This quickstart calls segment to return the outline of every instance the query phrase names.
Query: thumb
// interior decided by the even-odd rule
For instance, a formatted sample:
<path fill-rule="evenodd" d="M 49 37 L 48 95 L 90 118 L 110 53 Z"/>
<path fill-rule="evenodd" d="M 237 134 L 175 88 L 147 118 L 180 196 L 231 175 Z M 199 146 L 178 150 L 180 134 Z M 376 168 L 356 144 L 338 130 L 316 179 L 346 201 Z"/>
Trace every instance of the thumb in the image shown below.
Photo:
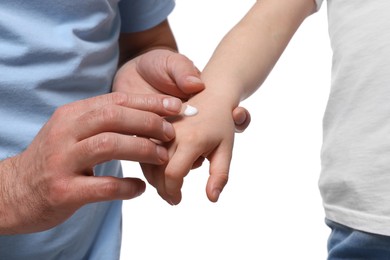
<path fill-rule="evenodd" d="M 249 125 L 251 121 L 251 116 L 248 110 L 242 107 L 236 107 L 233 111 L 232 113 L 233 119 L 235 123 L 236 132 L 239 133 L 240 133 L 246 130 L 246 129 Z"/>
<path fill-rule="evenodd" d="M 190 96 L 204 89 L 204 84 L 200 79 L 200 71 L 194 66 L 193 62 L 183 55 L 172 51 L 160 49 L 151 51 L 144 55 L 138 60 L 137 65 L 138 71 L 143 78 L 152 86 L 159 91 L 166 94 L 181 98 L 189 98 Z"/>
<path fill-rule="evenodd" d="M 183 93 L 192 95 L 197 93 L 201 91 L 205 88 L 205 84 L 201 79 L 201 74 L 199 70 L 193 63 L 193 62 L 186 57 L 182 55 L 178 54 L 173 54 L 169 60 L 168 58 L 167 67 L 169 72 L 170 70 L 171 76 L 173 81 L 176 82 L 177 86 Z"/>
<path fill-rule="evenodd" d="M 68 194 L 70 196 L 69 201 L 71 203 L 84 205 L 85 204 L 104 201 L 118 200 L 122 200 L 131 199 L 139 196 L 145 191 L 146 187 L 145 183 L 141 180 L 136 178 L 118 178 L 109 176 L 105 177 L 87 176 L 79 176 L 74 178 L 71 184 L 70 190 Z"/>

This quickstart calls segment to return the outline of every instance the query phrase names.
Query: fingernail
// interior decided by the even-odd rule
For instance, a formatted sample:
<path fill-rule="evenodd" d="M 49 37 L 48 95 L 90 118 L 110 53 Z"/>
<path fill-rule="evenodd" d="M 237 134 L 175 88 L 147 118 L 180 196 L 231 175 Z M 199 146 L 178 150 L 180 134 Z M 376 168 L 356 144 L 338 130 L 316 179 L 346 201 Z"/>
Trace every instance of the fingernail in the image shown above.
<path fill-rule="evenodd" d="M 159 158 L 163 161 L 165 162 L 166 161 L 169 159 L 167 150 L 163 147 L 159 145 L 157 145 L 156 148 L 157 153 Z"/>
<path fill-rule="evenodd" d="M 198 77 L 193 76 L 189 76 L 185 79 L 188 81 L 195 84 L 203 84 L 203 81 Z"/>
<path fill-rule="evenodd" d="M 174 128 L 171 123 L 167 122 L 168 121 L 163 121 L 163 130 L 167 137 L 171 139 L 172 137 L 173 139 L 175 135 L 175 131 Z"/>
<path fill-rule="evenodd" d="M 181 111 L 182 103 L 180 100 L 181 99 L 173 98 L 165 98 L 163 101 L 163 105 L 165 109 L 172 112 L 176 112 L 176 113 Z"/>

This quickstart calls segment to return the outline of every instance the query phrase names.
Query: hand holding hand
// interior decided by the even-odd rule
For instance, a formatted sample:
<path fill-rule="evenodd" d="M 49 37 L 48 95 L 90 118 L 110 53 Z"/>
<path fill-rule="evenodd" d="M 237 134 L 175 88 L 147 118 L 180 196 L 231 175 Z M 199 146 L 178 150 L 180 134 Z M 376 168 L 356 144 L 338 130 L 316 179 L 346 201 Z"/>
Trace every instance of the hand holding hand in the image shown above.
<path fill-rule="evenodd" d="M 128 199 L 136 197 L 143 193 L 145 186 L 143 181 L 131 178 L 99 177 L 94 177 L 93 166 L 111 160 L 130 160 L 153 164 L 165 164 L 168 158 L 168 154 L 165 148 L 153 142 L 151 138 L 164 142 L 170 141 L 175 135 L 173 126 L 162 117 L 178 114 L 181 108 L 181 103 L 179 99 L 161 95 L 130 95 L 123 93 L 113 93 L 76 102 L 60 107 L 43 127 L 27 149 L 19 155 L 0 162 L 0 234 L 25 233 L 46 230 L 66 220 L 79 208 L 88 203 L 121 199 Z"/>
<path fill-rule="evenodd" d="M 186 100 L 196 94 L 204 90 L 205 86 L 203 82 L 200 78 L 200 72 L 193 63 L 193 62 L 183 55 L 166 49 L 155 49 L 137 57 L 127 62 L 118 70 L 113 83 L 113 92 L 123 92 L 133 94 L 152 94 L 161 93 L 177 97 Z M 233 110 L 233 117 L 237 133 L 243 132 L 250 124 L 250 114 L 244 107 L 238 107 Z"/>
<path fill-rule="evenodd" d="M 232 156 L 232 152 L 234 139 L 235 125 L 232 116 L 231 108 L 215 102 L 213 107 L 203 107 L 201 102 L 197 103 L 193 98 L 190 103 L 199 109 L 199 113 L 191 117 L 183 117 L 176 119 L 173 123 L 176 133 L 176 137 L 168 146 L 170 160 L 167 164 L 159 165 L 141 164 L 144 173 L 149 183 L 155 186 L 160 196 L 169 203 L 175 205 L 181 201 L 181 190 L 184 178 L 189 172 L 192 169 L 200 166 L 206 157 L 210 162 L 210 175 L 206 188 L 206 192 L 210 201 L 216 202 L 228 180 L 229 169 Z M 206 104 L 213 104 L 213 102 L 203 102 Z M 202 100 L 209 98 L 203 95 Z"/>
<path fill-rule="evenodd" d="M 200 79 L 200 75 L 199 71 L 189 59 L 182 55 L 168 50 L 153 50 L 128 62 L 119 69 L 114 81 L 113 90 L 129 93 L 163 93 L 176 96 L 186 100 L 204 89 L 204 84 Z M 204 151 L 196 155 L 202 149 L 212 150 L 217 148 L 220 139 L 212 139 L 208 145 L 210 147 L 199 146 L 199 151 L 194 151 L 190 154 L 184 151 L 187 157 L 187 161 L 182 164 L 178 160 L 180 151 L 185 150 L 185 142 L 191 147 L 196 146 L 198 140 L 202 140 L 195 136 L 185 136 L 186 132 L 191 133 L 191 129 L 185 130 L 183 126 L 182 135 L 187 139 L 180 143 L 180 148 L 176 152 L 177 143 L 170 144 L 170 152 L 175 154 L 173 162 L 169 164 L 167 177 L 172 175 L 172 181 L 177 183 L 172 186 L 177 186 L 181 187 L 182 179 L 188 172 L 192 168 L 200 167 L 206 156 L 214 162 L 218 160 L 220 165 L 224 165 L 224 169 L 225 174 L 220 174 L 218 179 L 214 173 L 210 178 L 207 194 L 212 202 L 218 199 L 217 193 L 220 192 L 227 182 L 227 175 L 231 157 L 231 146 L 226 140 L 217 151 L 224 150 L 224 154 L 218 151 L 213 158 L 221 158 L 212 160 L 211 155 L 207 155 Z M 176 193 L 172 196 L 166 192 L 164 172 L 165 172 L 165 166 L 160 166 L 141 164 L 145 176 L 152 185 L 156 187 L 160 195 L 171 204 L 178 204 L 181 198 L 180 188 L 168 188 L 169 193 Z M 245 108 L 237 107 L 226 118 L 233 118 L 236 132 L 243 132 L 248 126 L 250 122 L 250 114 Z M 171 170 L 176 164 L 179 164 L 177 173 Z M 175 122 L 176 127 L 180 128 L 180 122 Z M 206 127 L 205 131 L 209 130 L 206 123 L 202 125 Z M 223 166 L 213 166 L 217 164 L 215 162 L 212 167 L 218 168 Z M 203 139 L 211 133 L 207 132 Z M 203 112 L 208 110 L 210 108 L 205 108 Z M 190 141 L 191 137 L 195 142 Z M 202 124 L 202 122 L 198 123 L 193 124 Z"/>
<path fill-rule="evenodd" d="M 125 92 L 135 94 L 141 94 L 162 93 L 174 96 L 185 100 L 204 89 L 204 84 L 200 78 L 200 72 L 188 58 L 178 53 L 164 49 L 152 50 L 129 61 L 122 66 L 118 71 L 115 77 L 113 85 L 113 91 Z"/>

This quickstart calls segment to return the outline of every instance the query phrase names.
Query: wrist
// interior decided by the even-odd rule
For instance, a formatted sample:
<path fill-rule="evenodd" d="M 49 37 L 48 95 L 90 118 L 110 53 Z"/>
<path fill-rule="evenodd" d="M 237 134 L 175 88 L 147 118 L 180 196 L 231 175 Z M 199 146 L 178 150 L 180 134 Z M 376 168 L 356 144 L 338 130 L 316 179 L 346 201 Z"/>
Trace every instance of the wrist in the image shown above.
<path fill-rule="evenodd" d="M 230 111 L 234 109 L 238 106 L 240 102 L 239 98 L 238 98 L 233 95 L 228 91 L 217 91 L 210 89 L 206 87 L 206 89 L 190 98 L 187 103 L 190 105 L 194 106 L 199 109 L 206 109 L 208 110 L 213 108 L 218 110 L 223 109 L 229 109 Z"/>

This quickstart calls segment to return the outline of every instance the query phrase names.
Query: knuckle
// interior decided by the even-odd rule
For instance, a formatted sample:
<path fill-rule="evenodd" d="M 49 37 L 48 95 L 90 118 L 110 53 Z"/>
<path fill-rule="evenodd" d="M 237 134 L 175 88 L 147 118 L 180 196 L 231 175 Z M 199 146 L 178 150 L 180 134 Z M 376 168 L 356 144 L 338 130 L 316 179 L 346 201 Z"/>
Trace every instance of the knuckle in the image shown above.
<path fill-rule="evenodd" d="M 169 172 L 165 172 L 165 177 L 167 182 L 168 180 L 169 185 L 167 188 L 172 191 L 176 190 L 181 189 L 182 186 L 184 182 L 184 177 L 185 177 L 187 173 L 185 172 L 181 172 L 171 171 Z"/>
<path fill-rule="evenodd" d="M 123 105 L 127 103 L 129 98 L 127 94 L 123 92 L 113 92 L 107 97 L 111 98 L 111 102 L 114 104 L 121 105 Z"/>
<path fill-rule="evenodd" d="M 155 148 L 152 148 L 152 146 L 149 140 L 144 139 L 140 139 L 139 144 L 139 153 L 143 156 L 148 156 L 153 152 L 151 151 L 155 151 Z"/>
<path fill-rule="evenodd" d="M 148 107 L 153 110 L 153 109 L 157 109 L 158 108 L 160 103 L 159 104 L 159 99 L 157 97 L 151 96 L 151 98 L 149 98 L 146 100 L 147 102 Z"/>
<path fill-rule="evenodd" d="M 180 64 L 182 65 L 178 68 L 188 68 L 192 70 L 197 74 L 198 74 L 198 70 L 195 66 L 194 62 L 187 57 L 179 53 L 174 53 L 169 56 L 168 55 L 167 62 L 169 64 Z"/>
<path fill-rule="evenodd" d="M 86 145 L 84 147 L 85 153 L 88 154 L 94 153 L 95 154 L 105 154 L 114 151 L 118 148 L 118 144 L 119 145 L 117 140 L 114 136 L 107 133 L 103 133 L 98 135 L 91 138 L 87 139 Z"/>
<path fill-rule="evenodd" d="M 52 118 L 55 118 L 62 119 L 63 117 L 73 113 L 74 109 L 72 105 L 73 104 L 67 104 L 62 106 L 61 106 L 57 108 L 54 112 L 52 116 Z"/>
<path fill-rule="evenodd" d="M 115 179 L 114 178 L 110 178 L 103 184 L 102 185 L 100 191 L 103 197 L 108 198 L 106 197 L 112 198 L 116 197 L 119 193 L 120 187 L 121 186 L 119 182 L 115 181 Z"/>
<path fill-rule="evenodd" d="M 215 174 L 214 178 L 219 180 L 218 181 L 220 184 L 222 189 L 228 182 L 229 178 L 229 177 L 228 173 L 218 173 L 220 174 Z"/>
<path fill-rule="evenodd" d="M 194 131 L 187 133 L 181 137 L 182 139 L 182 143 L 187 143 L 192 145 L 196 145 L 200 147 L 206 147 L 208 142 L 207 137 L 205 137 L 199 134 L 199 133 Z"/>
<path fill-rule="evenodd" d="M 129 96 L 127 99 L 127 106 L 130 107 L 141 110 L 145 111 L 149 111 L 156 112 L 162 110 L 162 96 L 153 94 L 136 94 Z"/>
<path fill-rule="evenodd" d="M 120 108 L 119 110 L 117 106 L 110 105 L 102 107 L 100 112 L 101 118 L 103 121 L 104 122 L 113 122 L 121 120 L 122 116 L 122 111 Z"/>
<path fill-rule="evenodd" d="M 147 113 L 143 118 L 143 123 L 142 121 L 143 127 L 143 128 L 146 132 L 150 132 L 158 130 L 162 130 L 163 120 L 162 118 L 152 113 Z"/>
<path fill-rule="evenodd" d="M 171 54 L 167 56 L 167 62 L 168 64 L 175 63 L 177 62 L 181 64 L 183 61 L 186 62 L 191 62 L 187 57 L 179 53 L 171 53 Z"/>
<path fill-rule="evenodd" d="M 51 150 L 50 153 L 42 153 L 41 156 L 41 163 L 40 168 L 44 170 L 46 172 L 57 172 L 59 168 L 64 167 L 67 161 L 68 161 L 65 155 L 60 152 L 55 150 Z"/>
<path fill-rule="evenodd" d="M 177 186 L 177 184 L 180 180 L 180 178 L 181 178 L 183 177 L 178 175 L 182 175 L 177 172 L 170 170 L 169 172 L 168 169 L 165 173 L 165 178 L 170 180 L 171 183 L 176 185 L 171 185 L 173 186 Z"/>
<path fill-rule="evenodd" d="M 187 174 L 187 172 L 180 171 L 176 170 L 171 167 L 167 167 L 164 172 L 166 184 L 170 191 L 180 189 L 184 181 L 184 178 Z"/>
<path fill-rule="evenodd" d="M 53 158 L 57 153 L 52 152 L 57 151 L 57 148 L 59 144 L 64 138 L 67 134 L 66 132 L 65 134 L 65 129 L 59 128 L 55 126 L 49 129 L 45 134 L 46 134 L 44 138 L 41 141 L 40 147 L 44 147 L 45 151 L 50 150 L 52 153 L 43 153 L 42 156 L 45 156 L 49 158 Z"/>
<path fill-rule="evenodd" d="M 153 144 L 152 141 L 149 140 L 145 138 L 138 138 L 137 141 L 137 152 L 141 159 L 142 158 L 150 158 L 156 156 L 156 145 Z"/>
<path fill-rule="evenodd" d="M 63 206 L 66 202 L 67 194 L 69 194 L 69 186 L 67 182 L 60 180 L 58 180 L 54 182 L 48 187 L 48 196 L 46 196 L 47 201 L 50 206 L 50 208 L 57 208 Z"/>

